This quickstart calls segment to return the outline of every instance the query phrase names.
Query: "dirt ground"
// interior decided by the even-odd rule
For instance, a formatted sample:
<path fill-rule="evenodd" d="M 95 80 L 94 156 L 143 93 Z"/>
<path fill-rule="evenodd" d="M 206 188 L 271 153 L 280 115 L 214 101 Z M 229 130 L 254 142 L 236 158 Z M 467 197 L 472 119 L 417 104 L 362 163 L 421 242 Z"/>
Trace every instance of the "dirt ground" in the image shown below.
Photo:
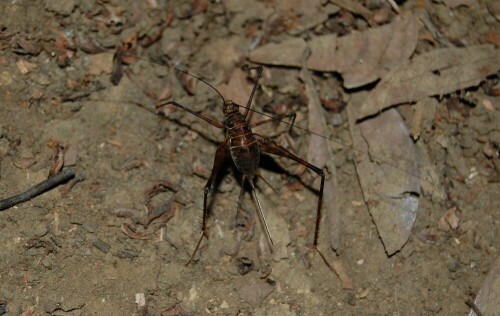
<path fill-rule="evenodd" d="M 217 145 L 225 138 L 222 131 L 184 111 L 163 107 L 161 116 L 155 113 L 155 101 L 169 97 L 219 122 L 223 121 L 219 95 L 202 83 L 149 60 L 167 63 L 186 69 L 218 87 L 224 95 L 248 97 L 252 83 L 244 70 L 241 83 L 231 77 L 247 62 L 249 53 L 258 47 L 292 38 L 310 39 L 335 32 L 341 36 L 391 22 L 397 15 L 387 2 L 359 1 L 377 15 L 375 23 L 325 1 L 312 1 L 307 5 L 323 12 L 324 20 L 303 19 L 307 10 L 295 1 L 157 1 L 1 1 L 0 35 L 0 198 L 17 194 L 48 178 L 54 149 L 77 155 L 75 170 L 83 181 L 53 190 L 0 213 L 0 315 L 467 315 L 470 310 L 465 301 L 474 299 L 499 253 L 500 108 L 498 74 L 482 79 L 483 84 L 432 98 L 435 103 L 434 115 L 427 120 L 417 142 L 426 149 L 439 178 L 429 185 L 445 193 L 442 199 L 420 192 L 418 212 L 407 244 L 389 257 L 363 196 L 354 162 L 357 148 L 352 149 L 347 111 L 323 109 L 334 152 L 338 188 L 324 195 L 338 195 L 341 213 L 340 246 L 335 252 L 329 246 L 330 222 L 322 220 L 319 246 L 340 277 L 308 245 L 313 241 L 319 182 L 317 176 L 284 159 L 262 159 L 262 176 L 270 185 L 258 179 L 256 188 L 280 254 L 271 254 L 263 236 L 250 193 L 245 191 L 241 216 L 235 219 L 242 177 L 228 161 L 210 195 L 209 242 L 204 239 L 193 264 L 186 266 L 199 238 L 203 208 L 203 190 L 211 171 Z M 398 1 L 402 14 L 425 10 L 448 44 L 457 47 L 499 42 L 499 8 L 491 1 L 471 1 Z M 297 112 L 296 126 L 308 128 L 308 107 L 298 67 L 264 66 L 264 74 L 254 102 L 255 109 L 273 115 Z M 337 73 L 310 72 L 322 100 L 335 96 L 325 106 L 351 105 L 355 94 L 372 89 L 376 83 L 353 89 L 342 88 L 342 76 Z M 258 134 L 271 136 L 303 157 L 308 157 L 308 142 L 315 137 L 300 128 L 288 133 L 286 124 L 264 124 Z M 116 85 L 111 83 L 113 56 L 122 42 L 133 48 L 123 68 L 130 72 Z M 420 22 L 416 55 L 443 47 Z M 171 183 L 176 190 L 163 190 L 150 199 L 146 191 L 161 181 Z M 396 107 L 410 126 L 414 113 L 414 103 Z M 144 225 L 149 210 L 162 212 L 150 225 Z M 456 222 L 443 222 L 444 213 L 452 215 Z M 419 177 L 401 170 L 402 176 Z M 252 112 L 253 121 L 263 119 Z"/>

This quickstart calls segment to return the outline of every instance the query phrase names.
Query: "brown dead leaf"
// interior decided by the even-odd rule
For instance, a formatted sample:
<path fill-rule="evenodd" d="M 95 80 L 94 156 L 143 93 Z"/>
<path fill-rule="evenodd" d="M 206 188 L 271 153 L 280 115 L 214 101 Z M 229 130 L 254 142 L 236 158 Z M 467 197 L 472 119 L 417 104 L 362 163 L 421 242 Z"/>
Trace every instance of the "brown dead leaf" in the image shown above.
<path fill-rule="evenodd" d="M 322 0 L 311 0 L 307 1 L 299 0 L 288 0 L 286 1 L 277 1 L 273 3 L 276 5 L 276 13 L 282 15 L 287 16 L 289 19 L 285 23 L 285 30 L 288 30 L 289 34 L 296 35 L 314 27 L 322 23 L 328 19 L 328 14 L 322 10 Z"/>
<path fill-rule="evenodd" d="M 174 185 L 167 181 L 159 181 L 144 192 L 145 199 L 145 203 L 147 207 L 148 211 L 148 215 L 146 219 L 142 221 L 145 228 L 154 220 L 160 217 L 164 216 L 164 222 L 168 221 L 173 215 L 174 211 L 174 195 L 169 200 L 165 201 L 159 206 L 153 204 L 153 198 L 157 195 L 163 192 L 171 191 L 175 193 L 177 189 Z"/>
<path fill-rule="evenodd" d="M 63 32 L 59 32 L 56 37 L 55 41 L 55 45 L 58 65 L 62 67 L 68 65 L 71 57 L 74 55 L 74 50 L 76 50 L 76 47 L 72 40 Z"/>
<path fill-rule="evenodd" d="M 333 152 L 329 141 L 320 137 L 312 136 L 309 141 L 309 145 L 307 157 L 308 162 L 322 169 L 326 167 L 327 177 L 324 185 L 323 208 L 327 213 L 330 245 L 334 249 L 340 248 L 340 209 L 336 192 L 338 187 Z M 304 66 L 301 72 L 300 76 L 305 85 L 305 91 L 308 101 L 308 128 L 311 133 L 318 135 L 328 135 L 325 119 L 325 114 L 320 102 L 320 99 L 311 77 L 305 65 L 307 59 L 304 58 Z"/>
<path fill-rule="evenodd" d="M 16 62 L 16 64 L 19 70 L 23 75 L 28 73 L 33 70 L 37 68 L 38 66 L 37 64 L 31 63 L 24 59 L 20 59 L 20 60 Z"/>
<path fill-rule="evenodd" d="M 289 66 L 300 67 L 301 63 L 302 53 L 307 46 L 307 43 L 301 38 L 293 37 L 280 43 L 270 43 L 262 46 L 250 52 L 249 58 L 253 62 L 261 64 Z"/>
<path fill-rule="evenodd" d="M 129 238 L 143 240 L 151 239 L 153 237 L 149 234 L 147 234 L 137 233 L 131 229 L 129 225 L 125 223 L 124 222 L 121 226 L 121 228 L 124 234 L 128 236 Z"/>
<path fill-rule="evenodd" d="M 496 315 L 500 309 L 500 255 L 495 261 L 490 269 L 483 283 L 475 300 L 475 304 L 484 315 Z M 477 314 L 470 310 L 469 316 L 476 316 Z"/>
<path fill-rule="evenodd" d="M 418 167 L 416 157 L 416 151 L 408 130 L 398 112 L 393 109 L 386 111 L 371 119 L 366 120 L 359 124 L 355 123 L 351 105 L 348 109 L 353 145 L 356 149 L 356 168 L 364 197 L 388 255 L 392 255 L 403 247 L 408 240 L 415 221 L 419 203 L 420 185 L 418 175 Z"/>
<path fill-rule="evenodd" d="M 20 314 L 20 316 L 35 316 L 36 314 L 36 312 L 35 307 L 31 306 L 29 308 Z"/>
<path fill-rule="evenodd" d="M 15 164 L 13 165 L 20 169 L 26 169 L 30 167 L 36 163 L 37 162 L 35 158 L 33 157 L 16 157 L 12 159 L 12 163 Z"/>
<path fill-rule="evenodd" d="M 52 156 L 50 160 L 51 160 L 51 167 L 49 171 L 49 177 L 53 176 L 58 173 L 60 172 L 64 165 L 64 154 L 65 148 L 66 146 L 54 140 L 50 140 L 47 145 L 47 146 L 53 150 Z"/>
<path fill-rule="evenodd" d="M 91 36 L 90 35 L 83 32 L 77 32 L 74 41 L 77 48 L 89 54 L 93 54 L 102 52 L 106 51 L 106 48 L 104 47 Z"/>
<path fill-rule="evenodd" d="M 426 96 L 441 95 L 477 85 L 489 75 L 496 73 L 500 68 L 500 51 L 491 45 L 482 45 L 463 48 L 451 48 L 437 49 L 425 54 L 416 57 L 410 62 L 392 69 L 389 73 L 383 76 L 381 81 L 365 100 L 355 118 L 358 120 L 377 113 L 393 105 L 416 101 Z"/>
<path fill-rule="evenodd" d="M 480 37 L 480 40 L 484 43 L 489 43 L 494 45 L 498 47 L 499 45 L 500 47 L 500 32 L 498 31 L 491 31 L 484 34 Z"/>
<path fill-rule="evenodd" d="M 418 159 L 420 168 L 419 173 L 420 175 L 422 192 L 427 196 L 431 196 L 437 201 L 444 201 L 446 198 L 446 193 L 444 187 L 439 185 L 440 181 L 440 177 L 433 160 L 430 155 L 426 146 L 420 141 L 417 144 Z"/>
<path fill-rule="evenodd" d="M 373 16 L 372 12 L 359 3 L 351 0 L 330 0 L 330 2 L 338 6 L 351 12 L 362 16 L 369 24 L 373 24 Z"/>
<path fill-rule="evenodd" d="M 338 37 L 334 34 L 315 37 L 307 44 L 302 38 L 292 38 L 280 43 L 270 43 L 256 49 L 250 53 L 250 60 L 256 63 L 300 67 L 302 54 L 306 46 L 310 47 L 312 52 L 307 64 L 309 69 L 328 72 L 335 71 L 340 72 L 344 78 L 344 87 L 349 88 L 356 88 L 370 83 L 378 79 L 391 69 L 407 61 L 413 53 L 417 43 L 419 27 L 418 20 L 415 16 L 397 17 L 391 24 L 369 29 L 363 32 L 354 32 L 346 36 Z"/>
<path fill-rule="evenodd" d="M 353 282 L 346 269 L 345 266 L 341 260 L 337 259 L 332 261 L 331 260 L 330 264 L 332 268 L 335 272 L 339 278 L 341 282 L 344 289 L 352 289 L 353 287 Z"/>
<path fill-rule="evenodd" d="M 439 219 L 438 224 L 438 228 L 442 231 L 456 230 L 458 228 L 460 221 L 460 213 L 455 206 L 451 208 Z"/>
<path fill-rule="evenodd" d="M 417 43 L 419 27 L 418 19 L 412 15 L 405 18 L 396 18 L 392 23 L 379 27 L 368 29 L 363 32 L 355 32 L 349 35 L 338 38 L 338 47 L 334 54 L 335 58 L 336 70 L 341 73 L 344 79 L 344 87 L 349 88 L 354 88 L 362 86 L 372 82 L 383 76 L 386 71 L 400 64 L 407 62 L 413 53 Z M 328 71 L 330 66 L 323 62 L 321 58 L 315 59 L 314 49 L 309 66 L 312 69 L 322 71 Z"/>
<path fill-rule="evenodd" d="M 199 81 L 198 79 L 191 76 L 183 73 L 182 75 L 181 73 L 181 83 L 185 90 L 188 94 L 193 95 L 196 93 L 196 88 Z"/>
<path fill-rule="evenodd" d="M 135 54 L 138 43 L 138 32 L 134 32 L 126 38 L 122 45 L 118 47 L 113 57 L 113 68 L 112 75 L 110 79 L 114 85 L 118 85 L 123 75 L 123 65 L 127 65 L 133 63 L 136 59 Z"/>
<path fill-rule="evenodd" d="M 10 41 L 11 49 L 14 53 L 23 54 L 37 56 L 42 50 L 42 46 L 39 41 L 35 39 L 27 33 L 19 33 L 12 37 Z"/>

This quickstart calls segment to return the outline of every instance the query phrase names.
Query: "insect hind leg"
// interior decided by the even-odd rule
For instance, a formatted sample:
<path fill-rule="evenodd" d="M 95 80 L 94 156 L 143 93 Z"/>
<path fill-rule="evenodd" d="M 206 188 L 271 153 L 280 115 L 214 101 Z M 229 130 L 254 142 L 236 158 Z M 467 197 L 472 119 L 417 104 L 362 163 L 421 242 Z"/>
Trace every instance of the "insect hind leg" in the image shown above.
<path fill-rule="evenodd" d="M 279 156 L 293 160 L 303 165 L 317 174 L 321 177 L 321 182 L 320 186 L 316 217 L 315 233 L 314 235 L 313 248 L 317 249 L 319 235 L 319 231 L 321 218 L 321 211 L 323 198 L 323 194 L 325 178 L 325 174 L 323 170 L 313 165 L 301 158 L 292 153 L 285 148 L 269 138 L 258 135 L 256 135 L 260 137 L 258 140 L 259 146 L 262 152 Z"/>

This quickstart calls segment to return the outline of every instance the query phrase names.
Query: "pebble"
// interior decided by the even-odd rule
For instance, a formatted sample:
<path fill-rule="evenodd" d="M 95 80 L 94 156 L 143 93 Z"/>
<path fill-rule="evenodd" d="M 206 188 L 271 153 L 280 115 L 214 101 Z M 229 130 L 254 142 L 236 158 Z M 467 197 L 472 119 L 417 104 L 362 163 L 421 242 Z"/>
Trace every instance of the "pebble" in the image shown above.
<path fill-rule="evenodd" d="M 93 242 L 94 247 L 95 247 L 100 250 L 104 253 L 108 253 L 111 247 L 109 244 L 100 239 L 97 240 Z"/>

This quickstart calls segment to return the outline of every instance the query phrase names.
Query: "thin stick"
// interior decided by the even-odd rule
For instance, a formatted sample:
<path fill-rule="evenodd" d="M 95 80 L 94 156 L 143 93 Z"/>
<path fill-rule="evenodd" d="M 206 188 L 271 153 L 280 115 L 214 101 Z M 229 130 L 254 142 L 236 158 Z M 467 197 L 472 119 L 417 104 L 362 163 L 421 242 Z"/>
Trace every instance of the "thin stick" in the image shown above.
<path fill-rule="evenodd" d="M 477 316 L 483 316 L 484 314 L 480 311 L 478 307 L 473 300 L 469 298 L 465 301 L 466 305 L 468 305 Z"/>
<path fill-rule="evenodd" d="M 72 168 L 68 168 L 53 176 L 43 181 L 24 192 L 14 196 L 1 200 L 0 201 L 0 211 L 3 211 L 11 207 L 24 202 L 28 201 L 37 196 L 49 190 L 54 188 L 70 179 L 75 177 L 75 170 Z"/>
<path fill-rule="evenodd" d="M 397 4 L 394 0 L 387 0 L 393 9 L 397 14 L 401 14 L 401 12 Z"/>

